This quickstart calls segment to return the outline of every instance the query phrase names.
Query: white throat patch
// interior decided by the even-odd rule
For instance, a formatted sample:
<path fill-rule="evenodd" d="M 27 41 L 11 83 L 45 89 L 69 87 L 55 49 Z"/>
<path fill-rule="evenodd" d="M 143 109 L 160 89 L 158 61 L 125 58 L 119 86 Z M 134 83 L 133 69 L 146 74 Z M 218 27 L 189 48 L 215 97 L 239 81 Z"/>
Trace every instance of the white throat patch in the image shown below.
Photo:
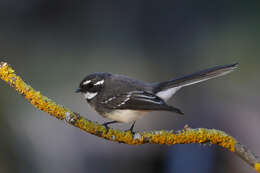
<path fill-rule="evenodd" d="M 96 92 L 94 93 L 88 92 L 83 94 L 85 98 L 89 100 L 95 97 L 98 93 Z"/>

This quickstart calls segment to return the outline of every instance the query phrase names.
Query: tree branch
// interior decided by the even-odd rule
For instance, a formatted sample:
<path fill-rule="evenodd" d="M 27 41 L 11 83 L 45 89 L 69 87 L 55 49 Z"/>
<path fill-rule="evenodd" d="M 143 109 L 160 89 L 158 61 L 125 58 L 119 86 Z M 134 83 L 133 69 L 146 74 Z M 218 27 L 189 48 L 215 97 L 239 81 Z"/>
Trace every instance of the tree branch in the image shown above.
<path fill-rule="evenodd" d="M 216 144 L 229 150 L 230 151 L 235 153 L 258 172 L 260 173 L 260 162 L 259 158 L 246 147 L 237 142 L 237 140 L 224 132 L 219 130 L 202 128 L 192 129 L 187 127 L 182 130 L 178 131 L 168 130 L 162 130 L 146 132 L 138 132 L 132 135 L 130 131 L 126 132 L 109 128 L 107 132 L 106 127 L 86 119 L 78 114 L 73 112 L 69 109 L 63 106 L 56 103 L 50 99 L 44 96 L 38 91 L 35 90 L 30 86 L 23 81 L 6 62 L 0 62 L 0 78 L 7 83 L 12 87 L 20 94 L 26 98 L 32 105 L 41 110 L 55 117 L 60 120 L 64 120 L 70 124 L 86 132 L 94 135 L 111 141 L 115 141 L 121 143 L 138 145 L 147 143 L 154 144 L 164 144 L 171 145 L 176 144 L 205 143 Z"/>

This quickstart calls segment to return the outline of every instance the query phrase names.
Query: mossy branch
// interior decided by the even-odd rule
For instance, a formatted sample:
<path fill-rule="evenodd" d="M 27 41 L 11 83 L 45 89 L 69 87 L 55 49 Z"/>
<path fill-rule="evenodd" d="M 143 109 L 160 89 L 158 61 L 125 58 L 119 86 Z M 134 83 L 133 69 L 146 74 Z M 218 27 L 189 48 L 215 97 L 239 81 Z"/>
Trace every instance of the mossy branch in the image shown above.
<path fill-rule="evenodd" d="M 216 144 L 227 149 L 232 152 L 236 153 L 238 156 L 244 160 L 258 172 L 260 173 L 260 163 L 259 158 L 246 147 L 237 142 L 237 140 L 229 135 L 222 131 L 213 129 L 197 128 L 198 129 L 185 128 L 180 131 L 167 130 L 163 130 L 147 132 L 138 132 L 132 135 L 130 131 L 126 132 L 109 128 L 107 132 L 105 127 L 95 122 L 90 121 L 79 115 L 73 112 L 69 109 L 63 106 L 56 103 L 39 92 L 35 90 L 30 86 L 23 81 L 6 62 L 0 62 L 0 78 L 7 83 L 12 87 L 20 94 L 26 98 L 32 105 L 41 110 L 55 117 L 60 120 L 64 120 L 75 127 L 79 128 L 84 131 L 88 133 L 92 134 L 111 141 L 115 141 L 121 143 L 138 145 L 147 143 L 154 144 L 164 144 L 171 145 L 176 144 L 205 143 Z"/>

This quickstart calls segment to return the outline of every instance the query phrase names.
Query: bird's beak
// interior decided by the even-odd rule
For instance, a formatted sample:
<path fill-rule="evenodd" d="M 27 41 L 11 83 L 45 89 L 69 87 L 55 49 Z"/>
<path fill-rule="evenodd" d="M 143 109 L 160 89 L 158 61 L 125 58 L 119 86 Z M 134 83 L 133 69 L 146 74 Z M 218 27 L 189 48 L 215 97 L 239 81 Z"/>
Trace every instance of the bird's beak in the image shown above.
<path fill-rule="evenodd" d="M 81 92 L 81 89 L 79 88 L 75 90 L 75 93 L 77 93 Z"/>

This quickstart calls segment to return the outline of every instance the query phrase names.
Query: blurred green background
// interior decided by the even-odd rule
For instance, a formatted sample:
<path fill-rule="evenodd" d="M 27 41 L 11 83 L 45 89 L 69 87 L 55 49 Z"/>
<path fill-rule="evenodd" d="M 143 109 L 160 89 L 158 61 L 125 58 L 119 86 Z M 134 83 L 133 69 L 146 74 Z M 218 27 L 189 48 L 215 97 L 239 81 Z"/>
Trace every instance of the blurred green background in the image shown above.
<path fill-rule="evenodd" d="M 84 76 L 93 72 L 110 72 L 127 75 L 142 80 L 152 82 L 161 81 L 198 71 L 213 66 L 239 62 L 239 69 L 229 75 L 185 88 L 178 92 L 170 102 L 184 111 L 185 115 L 181 117 L 170 113 L 162 112 L 153 113 L 136 122 L 136 130 L 175 129 L 182 129 L 185 124 L 195 127 L 215 128 L 226 131 L 255 152 L 260 154 L 259 124 L 260 120 L 259 94 L 260 81 L 259 77 L 260 33 L 260 2 L 255 0 L 249 1 L 206 1 L 200 0 L 173 1 L 167 0 L 163 1 L 145 0 L 120 1 L 90 0 L 83 1 L 57 0 L 30 0 L 24 1 L 0 0 L 0 51 L 1 61 L 7 61 L 30 84 L 36 89 L 58 102 L 84 115 L 89 119 L 103 123 L 105 120 L 88 107 L 84 99 L 74 91 Z M 255 172 L 246 163 L 233 154 L 217 146 L 185 145 L 165 146 L 153 145 L 131 146 L 110 142 L 85 133 L 39 111 L 28 103 L 5 83 L 0 81 L 0 172 L 6 173 L 52 173 L 61 172 L 65 173 L 74 172 L 80 173 L 93 172 L 122 172 L 126 173 L 159 172 L 167 173 L 172 172 L 184 173 Z M 129 124 L 112 126 L 121 129 L 129 128 Z"/>

